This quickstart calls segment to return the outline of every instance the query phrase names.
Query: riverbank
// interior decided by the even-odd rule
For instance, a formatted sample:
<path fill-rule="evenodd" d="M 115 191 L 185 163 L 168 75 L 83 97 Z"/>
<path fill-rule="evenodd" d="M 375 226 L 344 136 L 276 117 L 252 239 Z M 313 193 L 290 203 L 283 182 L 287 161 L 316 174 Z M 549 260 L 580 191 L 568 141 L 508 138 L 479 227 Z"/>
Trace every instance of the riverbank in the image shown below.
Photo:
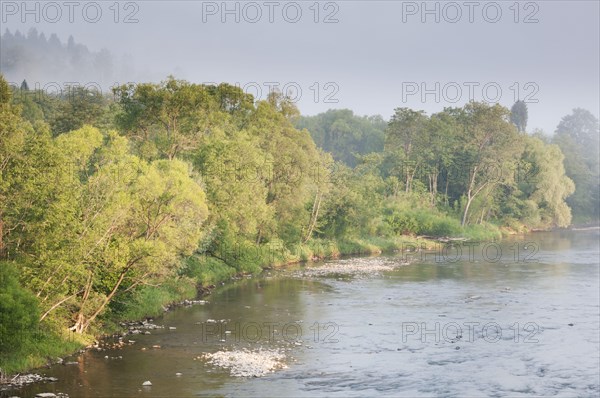
<path fill-rule="evenodd" d="M 37 372 L 44 377 L 55 377 L 59 381 L 36 383 L 0 396 L 34 396 L 39 392 L 66 393 L 70 396 L 224 396 L 307 395 L 306 385 L 318 386 L 320 393 L 352 396 L 383 387 L 391 393 L 413 396 L 431 394 L 427 382 L 442 374 L 447 376 L 435 391 L 443 395 L 455 379 L 464 383 L 451 392 L 460 395 L 491 392 L 511 396 L 530 384 L 529 395 L 559 395 L 575 391 L 587 396 L 599 390 L 590 380 L 596 367 L 589 353 L 596 351 L 597 309 L 590 297 L 598 297 L 598 285 L 590 282 L 598 273 L 597 231 L 575 231 L 560 230 L 506 238 L 499 242 L 503 255 L 499 262 L 487 262 L 482 259 L 484 242 L 475 248 L 473 261 L 463 245 L 463 261 L 439 262 L 434 255 L 408 255 L 411 264 L 405 267 L 402 254 L 342 258 L 334 261 L 274 269 L 256 277 L 244 277 L 213 290 L 204 303 L 188 303 L 147 322 L 128 325 L 128 336 L 101 340 L 99 346 L 73 358 L 79 365 L 57 365 Z M 540 244 L 532 261 L 516 260 L 512 249 L 532 241 Z M 423 343 L 424 324 L 430 332 L 439 324 L 437 338 Z M 521 364 L 524 357 L 530 358 L 534 371 L 523 373 Z M 501 330 L 503 337 L 491 345 L 489 330 L 495 337 Z M 562 343 L 566 340 L 578 342 L 566 351 Z M 498 385 L 497 372 L 510 378 Z M 531 308 L 539 309 L 539 318 L 531 318 Z M 402 373 L 402 382 L 388 384 Z M 484 370 L 493 361 L 495 372 Z M 401 333 L 411 328 L 404 341 Z M 152 387 L 141 385 L 150 380 Z M 285 358 L 273 357 L 280 352 Z M 364 274 L 368 268 L 376 272 Z M 535 339 L 528 344 L 524 338 Z"/>
<path fill-rule="evenodd" d="M 400 236 L 391 238 L 377 237 L 349 239 L 341 241 L 315 240 L 284 250 L 276 246 L 261 247 L 253 254 L 236 252 L 216 257 L 201 255 L 188 258 L 180 273 L 175 277 L 157 286 L 144 286 L 133 293 L 115 300 L 115 305 L 102 316 L 100 325 L 89 334 L 78 334 L 64 330 L 54 325 L 42 324 L 32 339 L 27 341 L 19 352 L 1 359 L 0 374 L 1 383 L 5 384 L 22 372 L 58 363 L 63 363 L 63 359 L 87 348 L 93 348 L 102 338 L 123 332 L 123 323 L 133 322 L 158 316 L 172 308 L 199 297 L 206 297 L 216 286 L 249 274 L 257 274 L 267 269 L 301 263 L 334 259 L 344 256 L 358 256 L 419 250 L 431 250 L 441 242 L 447 242 L 453 238 Z M 476 240 L 498 238 L 498 230 L 481 228 L 475 225 L 464 239 Z"/>

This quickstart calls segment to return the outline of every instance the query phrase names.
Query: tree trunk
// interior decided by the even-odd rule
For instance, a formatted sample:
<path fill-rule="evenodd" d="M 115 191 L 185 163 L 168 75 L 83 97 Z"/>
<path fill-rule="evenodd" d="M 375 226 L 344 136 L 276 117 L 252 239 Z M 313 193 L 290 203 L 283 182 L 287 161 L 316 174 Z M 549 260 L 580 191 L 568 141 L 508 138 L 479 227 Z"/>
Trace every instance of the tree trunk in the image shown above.
<path fill-rule="evenodd" d="M 474 198 L 484 189 L 492 182 L 489 180 L 485 181 L 477 188 L 475 182 L 479 166 L 475 166 L 473 169 L 468 188 L 467 193 L 467 202 L 463 216 L 462 221 L 462 226 L 464 226 L 468 219 L 468 211 L 471 204 Z"/>
<path fill-rule="evenodd" d="M 91 293 L 91 289 L 93 284 L 93 273 L 90 269 L 84 292 L 84 293 L 80 307 L 80 309 L 77 315 L 75 324 L 72 328 L 75 332 L 79 333 L 83 333 L 85 324 L 84 308 L 90 293 Z"/>
<path fill-rule="evenodd" d="M 4 247 L 3 240 L 3 223 L 2 212 L 0 209 L 0 258 L 3 258 Z"/>
<path fill-rule="evenodd" d="M 445 205 L 448 206 L 449 206 L 448 188 L 449 188 L 449 173 L 447 173 L 446 178 L 445 195 Z"/>
<path fill-rule="evenodd" d="M 262 229 L 260 226 L 257 232 L 256 244 L 259 245 L 261 241 L 262 237 Z"/>
<path fill-rule="evenodd" d="M 435 206 L 435 199 L 437 195 L 437 191 L 438 175 L 437 173 L 433 173 L 428 175 L 429 184 L 430 200 L 430 204 L 432 207 Z"/>
<path fill-rule="evenodd" d="M 313 205 L 313 209 L 311 214 L 311 218 L 309 223 L 309 227 L 304 241 L 305 244 L 311 238 L 314 227 L 318 218 L 318 215 L 322 196 L 318 190 L 317 191 Z"/>
<path fill-rule="evenodd" d="M 127 268 L 122 271 L 118 280 L 108 296 L 105 299 L 100 306 L 83 324 L 81 332 L 85 332 L 96 317 L 100 314 L 116 293 L 126 274 L 129 268 Z"/>
<path fill-rule="evenodd" d="M 463 226 L 463 228 L 466 224 L 468 213 L 469 208 L 473 199 L 473 197 L 471 197 L 471 193 L 469 190 L 468 195 L 467 204 L 466 204 L 462 219 L 461 226 Z"/>
<path fill-rule="evenodd" d="M 80 293 L 84 291 L 83 289 L 61 300 L 55 304 L 43 314 L 40 318 L 40 322 L 44 320 L 47 315 L 55 309 L 57 308 L 65 302 L 74 297 Z"/>

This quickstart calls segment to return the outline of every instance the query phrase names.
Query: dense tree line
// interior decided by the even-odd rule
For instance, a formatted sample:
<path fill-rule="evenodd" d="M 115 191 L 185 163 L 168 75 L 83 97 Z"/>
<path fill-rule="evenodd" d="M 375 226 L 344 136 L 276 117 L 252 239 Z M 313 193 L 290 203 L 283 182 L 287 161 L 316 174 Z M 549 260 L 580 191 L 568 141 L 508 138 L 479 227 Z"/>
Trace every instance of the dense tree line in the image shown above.
<path fill-rule="evenodd" d="M 387 124 L 381 117 L 359 117 L 344 109 L 302 119 L 293 103 L 277 92 L 260 102 L 233 85 L 200 85 L 170 78 L 163 82 L 119 86 L 110 98 L 82 88 L 70 97 L 12 89 L 0 78 L 0 283 L 3 287 L 2 338 L 41 322 L 51 322 L 79 333 L 89 332 L 102 320 L 122 310 L 124 303 L 149 286 L 158 286 L 173 280 L 206 282 L 200 275 L 225 269 L 234 273 L 254 271 L 273 263 L 310 258 L 325 241 L 341 245 L 356 239 L 392 240 L 405 235 L 492 237 L 501 228 L 568 226 L 572 217 L 566 202 L 576 187 L 565 174 L 563 148 L 570 144 L 575 152 L 594 134 L 594 121 L 586 117 L 564 119 L 554 144 L 518 129 L 509 110 L 498 105 L 472 103 L 430 115 L 399 107 Z M 578 163 L 567 156 L 566 168 L 585 168 L 588 183 L 593 186 L 590 174 L 598 170 L 591 151 Z M 588 209 L 582 199 L 573 200 L 574 205 Z"/>

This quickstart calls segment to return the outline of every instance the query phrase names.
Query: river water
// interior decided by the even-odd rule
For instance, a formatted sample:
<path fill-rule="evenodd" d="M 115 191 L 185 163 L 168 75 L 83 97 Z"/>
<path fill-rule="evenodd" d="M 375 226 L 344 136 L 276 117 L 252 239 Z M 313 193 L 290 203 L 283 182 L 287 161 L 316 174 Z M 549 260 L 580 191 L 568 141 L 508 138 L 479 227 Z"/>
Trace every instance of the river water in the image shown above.
<path fill-rule="evenodd" d="M 38 384 L 10 393 L 28 397 L 40 392 L 62 392 L 74 397 L 307 396 L 446 396 L 450 397 L 485 396 L 598 396 L 600 392 L 600 321 L 599 230 L 540 233 L 508 239 L 500 245 L 463 246 L 446 250 L 412 255 L 411 265 L 401 265 L 403 255 L 348 259 L 288 268 L 223 285 L 207 297 L 208 304 L 177 308 L 152 322 L 165 328 L 152 330 L 150 335 L 126 336 L 136 342 L 121 349 L 88 352 L 66 360 L 77 361 L 78 365 L 55 365 L 38 373 L 59 378 L 58 382 Z M 236 377 L 207 361 L 201 354 L 244 349 L 252 352 L 277 349 L 283 356 L 283 367 L 263 377 Z M 306 271 L 335 264 L 398 267 L 374 273 L 320 275 Z M 145 380 L 152 381 L 152 387 L 141 387 Z"/>

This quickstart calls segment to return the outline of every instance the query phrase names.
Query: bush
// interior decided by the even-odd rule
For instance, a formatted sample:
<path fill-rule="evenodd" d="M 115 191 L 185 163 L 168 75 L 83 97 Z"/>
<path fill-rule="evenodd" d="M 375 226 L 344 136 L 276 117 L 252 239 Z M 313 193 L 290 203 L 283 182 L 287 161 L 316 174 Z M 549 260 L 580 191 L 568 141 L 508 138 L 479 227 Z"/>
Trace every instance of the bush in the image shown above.
<path fill-rule="evenodd" d="M 482 224 L 469 225 L 465 229 L 465 237 L 466 237 L 473 241 L 491 241 L 502 238 L 502 234 L 499 228 L 492 224 L 486 223 Z"/>
<path fill-rule="evenodd" d="M 183 274 L 195 280 L 199 285 L 203 286 L 212 285 L 225 280 L 228 280 L 236 274 L 236 269 L 229 266 L 217 259 L 206 255 L 195 255 L 186 260 Z"/>
<path fill-rule="evenodd" d="M 418 223 L 411 213 L 398 213 L 394 212 L 386 217 L 386 221 L 389 225 L 393 232 L 397 235 L 403 235 L 416 234 L 419 229 Z"/>
<path fill-rule="evenodd" d="M 163 307 L 169 304 L 187 299 L 192 299 L 196 297 L 197 291 L 195 284 L 190 278 L 184 277 L 169 279 L 157 286 L 140 286 L 128 294 L 118 298 L 110 303 L 110 311 L 103 315 L 102 318 L 105 322 L 105 326 L 115 326 L 110 324 L 114 320 L 125 320 L 127 321 L 157 316 L 164 312 Z"/>
<path fill-rule="evenodd" d="M 410 209 L 388 208 L 385 220 L 391 230 L 397 235 L 424 235 L 437 237 L 444 236 L 457 236 L 463 234 L 463 229 L 458 220 L 450 216 L 440 213 L 433 209 Z"/>
<path fill-rule="evenodd" d="M 0 354 L 5 354 L 18 351 L 31 334 L 37 328 L 39 317 L 39 313 L 36 299 L 33 294 L 20 285 L 13 265 L 6 262 L 0 262 Z"/>
<path fill-rule="evenodd" d="M 425 235 L 438 237 L 445 236 L 457 236 L 462 234 L 463 230 L 458 220 L 442 214 L 420 211 L 415 216 L 419 226 L 418 230 L 420 235 Z"/>

